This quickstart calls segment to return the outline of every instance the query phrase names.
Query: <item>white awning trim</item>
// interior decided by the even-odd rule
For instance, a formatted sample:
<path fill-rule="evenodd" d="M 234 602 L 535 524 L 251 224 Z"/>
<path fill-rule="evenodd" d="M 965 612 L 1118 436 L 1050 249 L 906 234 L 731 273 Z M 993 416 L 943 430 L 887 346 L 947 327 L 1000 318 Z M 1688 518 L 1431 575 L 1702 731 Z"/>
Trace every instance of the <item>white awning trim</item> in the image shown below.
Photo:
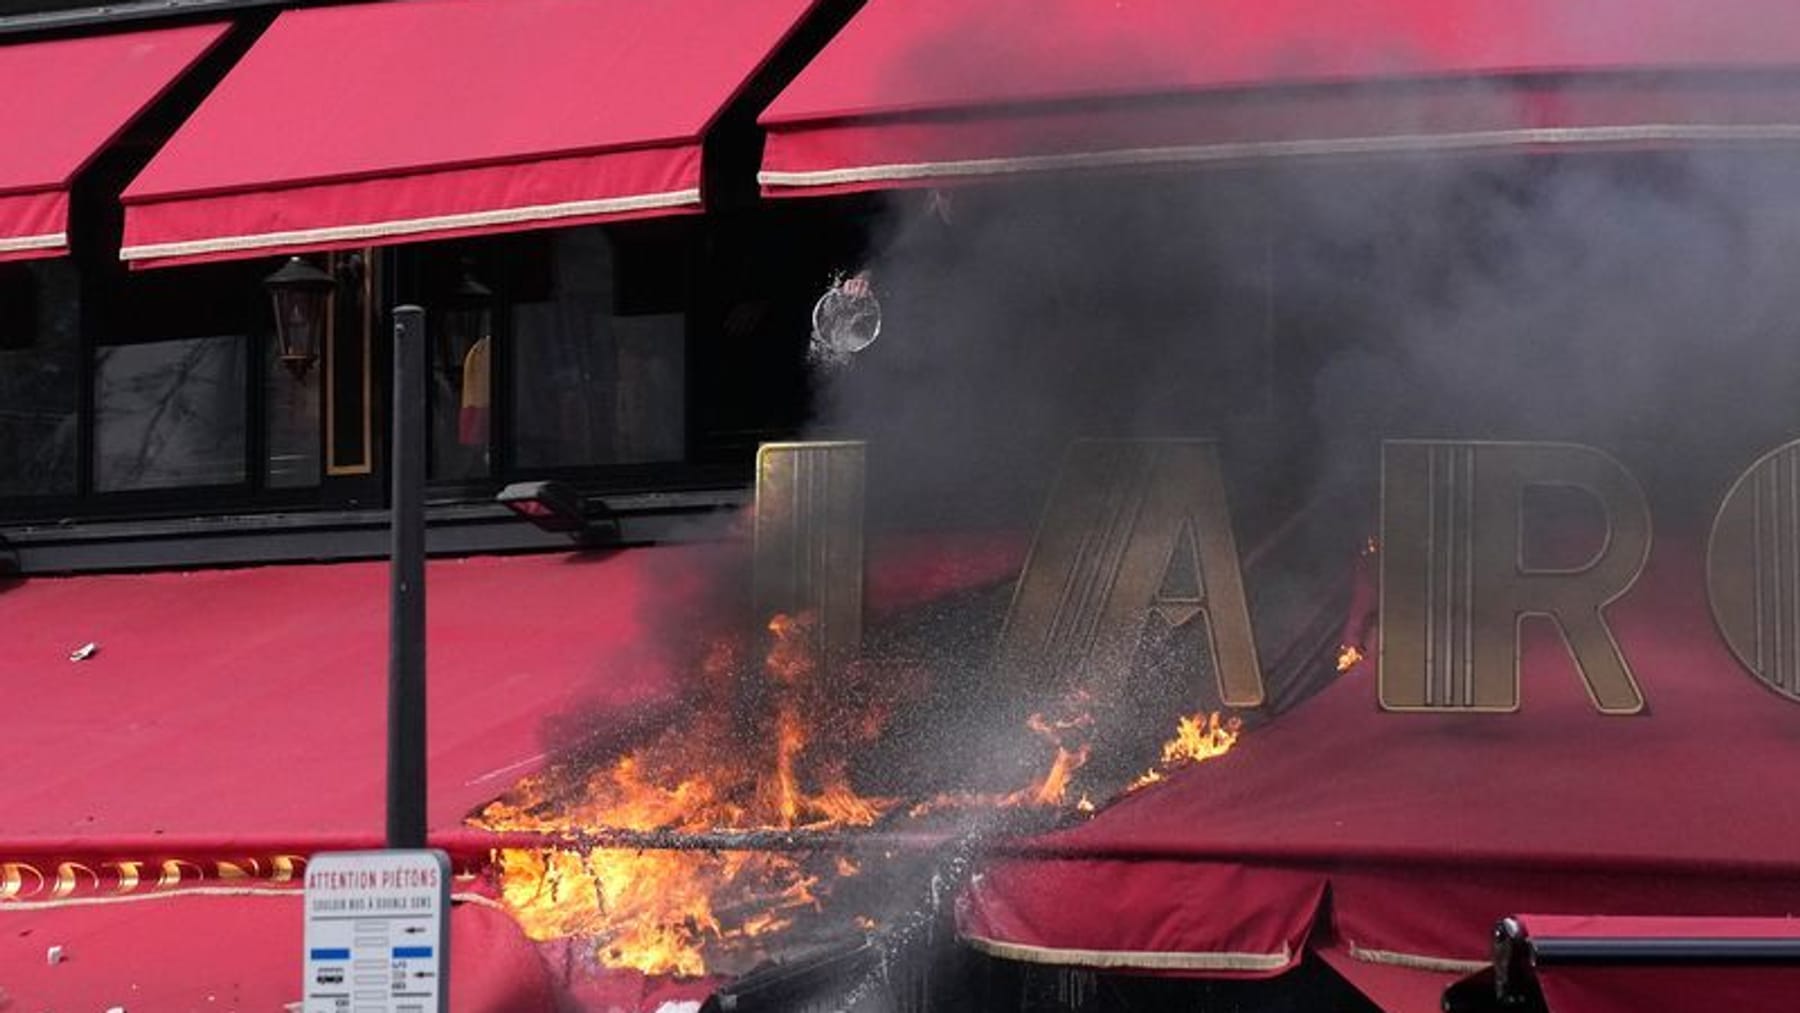
<path fill-rule="evenodd" d="M 67 246 L 67 236 L 65 232 L 50 233 L 6 238 L 0 238 L 0 254 L 48 249 L 59 249 Z"/>
<path fill-rule="evenodd" d="M 348 243 L 466 229 L 549 221 L 692 205 L 698 207 L 701 195 L 697 187 L 673 191 L 444 215 L 237 236 L 229 236 L 122 247 L 119 259 L 129 261 L 195 256 L 251 250 Z"/>
<path fill-rule="evenodd" d="M 757 175 L 760 185 L 772 188 L 811 188 L 859 184 L 981 177 L 1044 172 L 1301 158 L 1347 157 L 1444 152 L 1465 152 L 1522 147 L 1572 147 L 1641 144 L 1743 143 L 1800 143 L 1800 124 L 1645 124 L 1635 125 L 1527 128 L 1440 134 L 1407 134 L 1291 140 L 1253 141 L 862 166 L 803 171 L 764 170 Z"/>

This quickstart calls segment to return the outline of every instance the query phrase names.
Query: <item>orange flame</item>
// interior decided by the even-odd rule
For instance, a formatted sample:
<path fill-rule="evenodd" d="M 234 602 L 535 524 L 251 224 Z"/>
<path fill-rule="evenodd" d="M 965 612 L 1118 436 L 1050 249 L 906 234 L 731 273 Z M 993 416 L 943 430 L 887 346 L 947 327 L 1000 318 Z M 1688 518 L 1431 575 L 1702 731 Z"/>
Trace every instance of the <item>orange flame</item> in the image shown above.
<path fill-rule="evenodd" d="M 808 617 L 778 615 L 767 625 L 772 641 L 761 666 L 773 704 L 774 739 L 762 754 L 731 727 L 729 706 L 702 707 L 696 726 L 675 729 L 590 774 L 574 801 L 553 797 L 544 778 L 528 779 L 473 821 L 489 829 L 564 832 L 590 828 L 695 832 L 725 829 L 806 828 L 872 824 L 894 806 L 895 800 L 861 796 L 849 786 L 843 757 L 822 756 L 801 715 L 817 708 L 819 694 Z M 730 953 L 791 925 L 795 912 L 817 908 L 830 879 L 858 874 L 855 862 L 757 852 L 645 851 L 599 847 L 594 849 L 503 849 L 497 853 L 502 898 L 531 938 L 592 937 L 601 964 L 650 974 L 692 976 L 708 973 L 708 955 Z M 726 686 L 738 652 L 715 645 L 704 662 L 707 686 Z"/>
<path fill-rule="evenodd" d="M 1336 670 L 1340 673 L 1346 672 L 1364 659 L 1364 653 L 1358 645 L 1352 644 L 1343 644 L 1339 650 L 1336 662 Z"/>
<path fill-rule="evenodd" d="M 1236 743 L 1242 731 L 1242 721 L 1235 716 L 1222 719 L 1221 714 L 1215 711 L 1208 713 L 1198 713 L 1179 719 L 1175 736 L 1163 745 L 1160 761 L 1125 789 L 1130 793 L 1164 780 L 1168 772 L 1178 768 L 1213 759 L 1226 754 Z"/>
<path fill-rule="evenodd" d="M 693 720 L 593 770 L 570 793 L 543 776 L 527 779 L 473 821 L 490 829 L 564 833 L 586 829 L 692 832 L 764 829 L 803 830 L 873 825 L 893 810 L 899 800 L 860 795 L 849 783 L 849 751 L 881 734 L 893 700 L 842 692 L 821 680 L 810 615 L 777 615 L 767 624 L 769 642 L 754 669 L 761 673 L 766 739 L 748 739 L 734 716 L 744 651 L 725 640 L 706 652 Z M 857 860 L 834 855 L 581 848 L 504 849 L 496 854 L 503 899 L 531 939 L 587 938 L 602 965 L 654 975 L 696 976 L 719 971 L 725 959 L 744 967 L 763 955 L 767 938 L 792 926 L 804 912 L 818 909 L 836 881 L 862 872 Z M 943 807 L 1065 807 L 1091 814 L 1095 802 L 1077 789 L 1077 776 L 1090 759 L 1095 724 L 1089 694 L 1077 690 L 1025 722 L 1045 749 L 1043 764 L 1025 785 L 1009 792 L 948 794 L 912 807 L 915 816 Z M 1148 780 L 1175 766 L 1221 754 L 1236 740 L 1239 724 L 1214 715 L 1187 717 Z M 848 710 L 845 695 L 859 701 Z"/>

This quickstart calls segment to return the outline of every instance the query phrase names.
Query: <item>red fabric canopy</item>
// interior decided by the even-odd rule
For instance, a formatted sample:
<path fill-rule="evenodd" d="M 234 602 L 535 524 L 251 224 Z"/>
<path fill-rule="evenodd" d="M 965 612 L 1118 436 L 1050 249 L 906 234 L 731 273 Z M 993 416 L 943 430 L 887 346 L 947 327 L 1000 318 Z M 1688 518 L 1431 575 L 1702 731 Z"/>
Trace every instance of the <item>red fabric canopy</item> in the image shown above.
<path fill-rule="evenodd" d="M 123 259 L 136 263 L 192 261 L 419 240 L 692 210 L 700 204 L 700 138 L 708 125 L 799 19 L 809 0 L 690 0 L 652 5 L 559 0 L 424 0 L 285 12 L 128 189 Z"/>
<path fill-rule="evenodd" d="M 162 836 L 229 846 L 234 839 L 296 845 L 379 834 L 384 824 L 388 568 L 374 562 L 171 573 L 30 579 L 0 593 L 0 681 L 21 710 L 0 747 L 9 786 L 0 857 L 80 841 L 83 849 Z M 430 825 L 435 831 L 460 828 L 468 811 L 503 792 L 542 759 L 548 720 L 561 715 L 610 713 L 670 700 L 679 687 L 649 646 L 644 617 L 695 579 L 693 550 L 657 549 L 606 556 L 556 555 L 433 561 L 428 570 Z M 89 642 L 99 646 L 88 660 L 72 662 L 69 653 Z"/>
<path fill-rule="evenodd" d="M 0 261 L 60 255 L 67 250 L 68 191 L 76 174 L 224 35 L 226 26 L 206 25 L 160 31 L 0 46 L 0 93 L 12 97 L 0 105 Z"/>
<path fill-rule="evenodd" d="M 1729 72 L 1800 69 L 1800 44 L 1789 6 L 1774 0 L 1626 0 L 1573 4 L 1549 0 L 1381 0 L 1351 5 L 1289 0 L 999 0 L 974 5 L 947 0 L 873 0 L 763 115 L 769 138 L 761 179 L 766 194 L 798 194 L 915 185 L 1050 169 L 1203 163 L 1272 156 L 1364 155 L 1388 152 L 1718 140 L 1800 139 L 1800 82 L 1781 76 L 1730 77 Z"/>
<path fill-rule="evenodd" d="M 277 1008 L 301 995 L 299 863 L 316 851 L 379 846 L 384 819 L 389 570 L 383 562 L 41 579 L 0 584 L 0 675 L 15 717 L 0 745 L 8 799 L 0 839 L 0 982 L 13 1002 L 36 1008 Z M 693 597 L 705 569 L 700 549 L 646 549 L 601 556 L 569 554 L 434 561 L 428 567 L 429 822 L 432 844 L 450 849 L 462 874 L 480 869 L 490 844 L 463 826 L 465 816 L 538 767 L 555 741 L 614 727 L 622 717 L 672 703 L 681 690 L 647 623 Z M 453 917 L 457 1010 L 546 1010 L 561 985 L 510 918 L 475 898 Z M 65 946 L 66 964 L 47 965 L 46 948 Z M 71 661 L 71 651 L 97 644 L 87 660 Z M 483 887 L 459 877 L 455 896 Z"/>
<path fill-rule="evenodd" d="M 987 869 L 965 899 L 962 930 L 980 948 L 1016 958 L 1090 966 L 1268 976 L 1290 967 L 1308 944 L 1339 946 L 1357 961 L 1437 972 L 1471 971 L 1487 965 L 1495 920 L 1518 911 L 1660 916 L 1784 916 L 1800 908 L 1800 860 L 1790 845 L 1800 831 L 1800 800 L 1771 787 L 1770 772 L 1787 769 L 1800 738 L 1800 706 L 1770 692 L 1740 668 L 1712 626 L 1699 551 L 1674 538 L 1659 541 L 1640 583 L 1607 614 L 1648 701 L 1648 714 L 1622 718 L 1597 714 L 1558 639 L 1528 621 L 1521 711 L 1507 715 L 1390 714 L 1377 710 L 1372 663 L 1365 660 L 1316 697 L 1265 724 L 1248 728 L 1234 750 L 1124 799 L 1080 827 L 1014 845 Z"/>
<path fill-rule="evenodd" d="M 145 903 L 93 904 L 27 912 L 0 912 L 0 985 L 11 1009 L 50 1010 L 279 1010 L 302 999 L 302 894 L 290 892 L 255 896 L 176 896 Z M 448 981 L 454 1009 L 462 1013 L 536 1013 L 557 1008 L 556 981 L 541 956 L 506 913 L 466 902 L 451 909 Z M 50 947 L 61 947 L 63 959 L 55 964 L 46 959 Z"/>

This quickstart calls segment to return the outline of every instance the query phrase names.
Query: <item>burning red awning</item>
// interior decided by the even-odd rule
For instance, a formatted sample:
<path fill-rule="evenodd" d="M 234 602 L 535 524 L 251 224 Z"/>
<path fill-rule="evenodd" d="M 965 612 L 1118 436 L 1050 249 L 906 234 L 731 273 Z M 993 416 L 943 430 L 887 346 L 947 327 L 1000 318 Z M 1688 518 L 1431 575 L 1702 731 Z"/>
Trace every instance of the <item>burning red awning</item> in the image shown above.
<path fill-rule="evenodd" d="M 66 252 L 69 190 L 76 174 L 224 35 L 226 26 L 206 25 L 159 31 L 0 46 L 0 91 L 15 99 L 0 105 L 0 261 L 55 256 Z"/>
<path fill-rule="evenodd" d="M 1521 711 L 1503 715 L 1397 714 L 1377 709 L 1373 659 L 1358 662 L 1321 694 L 1246 734 L 1232 751 L 1122 799 L 1081 826 L 1008 846 L 972 887 L 961 913 L 963 932 L 979 948 L 1016 959 L 1104 968 L 1254 976 L 1280 973 L 1307 947 L 1324 949 L 1337 963 L 1445 974 L 1488 967 L 1495 921 L 1522 910 L 1571 915 L 1784 917 L 1800 907 L 1800 864 L 1788 844 L 1800 830 L 1800 803 L 1769 789 L 1768 772 L 1783 768 L 1800 733 L 1800 709 L 1744 672 L 1711 625 L 1701 554 L 1690 544 L 1662 542 L 1636 589 L 1608 611 L 1609 621 L 1650 702 L 1649 712 L 1628 718 L 1599 714 L 1554 633 L 1526 624 Z"/>
<path fill-rule="evenodd" d="M 1412 0 L 1336 5 L 1246 0 L 1199 4 L 1172 0 L 1013 0 L 973 5 L 946 0 L 873 0 L 762 116 L 769 138 L 760 180 L 767 195 L 800 195 L 1009 177 L 1041 171 L 1227 163 L 1253 159 L 1599 146 L 1656 146 L 1693 142 L 1793 142 L 1800 133 L 1800 45 L 1782 5 L 1766 0 L 1567 3 Z"/>
<path fill-rule="evenodd" d="M 15 707 L 0 755 L 8 780 L 7 818 L 0 834 L 0 918 L 7 921 L 0 971 L 9 999 L 16 1004 L 190 1008 L 228 999 L 241 1008 L 274 1008 L 298 998 L 301 913 L 296 891 L 305 858 L 318 850 L 379 846 L 383 827 L 388 570 L 385 562 L 0 581 L 0 679 Z M 676 705 L 680 683 L 647 647 L 645 617 L 667 607 L 661 596 L 690 594 L 699 563 L 692 549 L 645 549 L 599 557 L 569 554 L 434 561 L 428 569 L 429 813 L 432 843 L 450 850 L 463 871 L 485 863 L 488 844 L 461 830 L 465 815 L 543 763 L 545 751 Z M 512 920 L 458 879 L 457 950 L 480 959 L 459 968 L 458 1009 L 546 1009 L 544 965 Z M 196 962 L 190 947 L 201 934 L 219 959 Z M 49 946 L 64 946 L 67 965 L 46 964 Z"/>
<path fill-rule="evenodd" d="M 808 0 L 746 4 L 727 0 L 690 0 L 653 6 L 561 0 L 426 0 L 420 3 L 359 5 L 285 12 L 127 190 L 123 259 L 138 264 L 185 262 L 400 242 L 691 211 L 700 206 L 700 139 L 706 128 L 802 15 Z"/>

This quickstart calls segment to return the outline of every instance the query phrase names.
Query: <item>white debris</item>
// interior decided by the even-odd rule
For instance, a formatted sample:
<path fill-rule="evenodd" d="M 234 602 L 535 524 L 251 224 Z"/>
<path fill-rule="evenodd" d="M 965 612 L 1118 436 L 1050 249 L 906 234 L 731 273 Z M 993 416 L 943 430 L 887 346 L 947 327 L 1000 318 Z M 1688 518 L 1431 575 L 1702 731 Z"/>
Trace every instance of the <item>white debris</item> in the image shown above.
<path fill-rule="evenodd" d="M 127 1013 L 125 1007 L 121 1006 L 112 1006 L 107 1009 L 105 1013 Z"/>
<path fill-rule="evenodd" d="M 96 642 L 88 642 L 70 653 L 69 658 L 71 662 L 85 661 L 99 651 L 100 645 Z"/>
<path fill-rule="evenodd" d="M 60 945 L 54 945 L 47 948 L 46 955 L 46 960 L 48 965 L 53 966 L 60 964 L 65 960 L 64 948 Z"/>
<path fill-rule="evenodd" d="M 683 1001 L 668 1001 L 659 1006 L 655 1013 L 697 1013 L 701 1008 L 701 1003 L 697 1001 L 681 1000 Z"/>

